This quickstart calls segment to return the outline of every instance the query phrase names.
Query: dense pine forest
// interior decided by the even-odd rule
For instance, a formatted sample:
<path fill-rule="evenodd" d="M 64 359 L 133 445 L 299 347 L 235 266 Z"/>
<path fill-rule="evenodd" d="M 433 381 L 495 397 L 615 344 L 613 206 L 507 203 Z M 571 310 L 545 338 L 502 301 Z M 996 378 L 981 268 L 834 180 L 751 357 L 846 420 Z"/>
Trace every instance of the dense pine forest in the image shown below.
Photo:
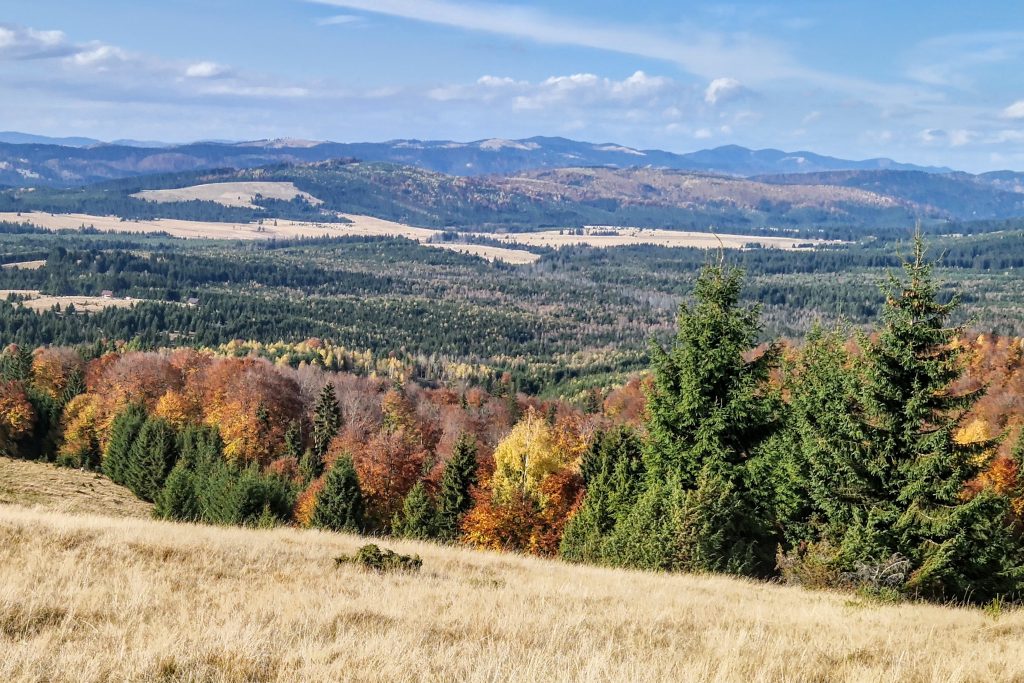
<path fill-rule="evenodd" d="M 210 245 L 182 253 L 162 248 L 162 242 L 80 236 L 46 252 L 45 268 L 3 270 L 4 288 L 85 294 L 110 289 L 157 302 L 81 316 L 66 310 L 35 313 L 13 299 L 2 310 L 8 344 L 0 359 L 0 452 L 98 471 L 150 502 L 161 517 L 218 524 L 314 526 L 559 556 L 571 561 L 669 571 L 722 572 L 818 587 L 845 587 L 887 600 L 906 598 L 979 603 L 1020 598 L 1024 577 L 1021 405 L 1024 398 L 1024 342 L 1006 335 L 966 333 L 963 310 L 991 311 L 978 282 L 999 282 L 991 267 L 1015 268 L 1004 236 L 957 242 L 936 269 L 920 238 L 902 253 L 859 247 L 814 255 L 751 250 L 727 256 L 645 248 L 642 274 L 631 251 L 568 250 L 554 253 L 527 272 L 393 240 L 314 241 L 236 250 Z M 561 398 L 536 398 L 526 389 L 551 387 L 559 378 L 523 368 L 556 364 L 574 345 L 629 362 L 579 365 L 589 380 Z M 317 314 L 330 334 L 281 342 L 238 341 L 236 335 L 269 340 Z M 807 307 L 830 311 L 823 324 L 771 302 L 774 285 L 782 301 L 803 292 Z M 427 278 L 437 273 L 432 309 L 410 309 Z M 18 253 L 38 254 L 46 235 L 19 235 Z M 836 270 L 847 286 L 822 288 L 816 268 Z M 573 314 L 563 317 L 525 317 L 525 311 L 556 305 Z M 404 275 L 378 267 L 402 249 Z M 797 341 L 779 339 L 781 321 L 807 333 Z M 364 306 L 380 295 L 385 317 Z"/>

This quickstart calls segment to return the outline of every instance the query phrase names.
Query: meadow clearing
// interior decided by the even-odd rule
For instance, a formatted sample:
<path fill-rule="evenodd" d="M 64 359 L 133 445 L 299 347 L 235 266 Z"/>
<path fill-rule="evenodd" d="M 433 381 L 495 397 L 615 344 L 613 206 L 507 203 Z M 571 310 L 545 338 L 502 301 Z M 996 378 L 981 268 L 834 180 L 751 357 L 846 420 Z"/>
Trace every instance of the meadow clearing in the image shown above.
<path fill-rule="evenodd" d="M 0 680 L 8 681 L 778 681 L 1024 681 L 1024 611 L 997 612 L 918 604 L 879 604 L 848 594 L 810 591 L 718 576 L 664 575 L 571 565 L 556 561 L 387 539 L 384 546 L 423 557 L 419 574 L 374 574 L 333 560 L 368 541 L 357 536 L 288 528 L 265 530 L 185 525 L 146 519 L 142 507 L 128 515 L 107 481 L 99 494 L 87 487 L 96 475 L 60 470 L 49 465 L 0 460 Z M 68 498 L 93 497 L 96 505 L 82 511 L 69 508 Z M 31 488 L 33 493 L 20 494 L 12 487 Z M 58 495 L 39 493 L 54 486 Z"/>

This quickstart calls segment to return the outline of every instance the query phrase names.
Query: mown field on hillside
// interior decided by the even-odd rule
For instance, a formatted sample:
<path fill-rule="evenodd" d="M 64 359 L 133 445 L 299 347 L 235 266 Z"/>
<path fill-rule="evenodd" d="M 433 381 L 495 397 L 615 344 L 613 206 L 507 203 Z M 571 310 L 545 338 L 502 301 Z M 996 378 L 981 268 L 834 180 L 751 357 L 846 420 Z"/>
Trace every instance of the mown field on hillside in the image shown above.
<path fill-rule="evenodd" d="M 92 498 L 92 492 L 67 490 L 65 478 L 76 473 L 33 463 L 18 463 L 18 476 L 56 494 L 45 498 L 6 494 L 0 507 L 0 679 L 7 681 L 625 681 L 1011 681 L 1024 679 L 1024 661 L 1019 656 L 1024 630 L 1024 612 L 997 612 L 913 604 L 884 605 L 845 594 L 816 592 L 714 576 L 662 575 L 576 566 L 531 558 L 388 540 L 386 546 L 424 558 L 420 573 L 381 575 L 334 563 L 334 557 L 352 552 L 368 539 L 320 531 L 235 529 L 175 524 L 138 518 L 114 518 L 118 508 L 102 503 L 85 516 L 54 511 L 67 498 Z M 16 463 L 3 461 L 5 478 Z"/>

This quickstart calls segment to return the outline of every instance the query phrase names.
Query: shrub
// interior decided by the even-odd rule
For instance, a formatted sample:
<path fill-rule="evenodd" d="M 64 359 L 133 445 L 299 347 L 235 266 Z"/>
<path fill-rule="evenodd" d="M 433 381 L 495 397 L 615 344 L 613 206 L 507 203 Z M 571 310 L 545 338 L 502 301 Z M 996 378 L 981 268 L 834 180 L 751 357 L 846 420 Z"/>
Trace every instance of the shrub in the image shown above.
<path fill-rule="evenodd" d="M 355 555 L 349 556 L 345 555 L 335 558 L 337 565 L 352 564 L 367 570 L 374 571 L 378 573 L 401 572 L 418 572 L 422 565 L 422 559 L 417 555 L 402 555 L 385 548 L 383 549 L 374 544 L 368 544 L 361 547 Z"/>

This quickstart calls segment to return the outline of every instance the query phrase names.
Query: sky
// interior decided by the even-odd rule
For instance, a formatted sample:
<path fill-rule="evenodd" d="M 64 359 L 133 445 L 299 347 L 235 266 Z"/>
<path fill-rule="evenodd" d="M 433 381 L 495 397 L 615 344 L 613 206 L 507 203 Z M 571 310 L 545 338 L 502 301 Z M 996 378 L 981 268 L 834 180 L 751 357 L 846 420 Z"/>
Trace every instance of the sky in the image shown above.
<path fill-rule="evenodd" d="M 248 140 L 280 137 L 348 142 L 415 138 L 469 140 L 546 135 L 682 152 L 728 144 L 812 152 L 857 159 L 879 156 L 976 172 L 1006 168 L 1024 171 L 1024 8 L 1018 0 L 965 3 L 951 0 L 735 2 L 586 0 L 145 0 L 5 0 L 0 7 L 0 129 L 47 135 L 180 142 L 203 139 Z"/>

